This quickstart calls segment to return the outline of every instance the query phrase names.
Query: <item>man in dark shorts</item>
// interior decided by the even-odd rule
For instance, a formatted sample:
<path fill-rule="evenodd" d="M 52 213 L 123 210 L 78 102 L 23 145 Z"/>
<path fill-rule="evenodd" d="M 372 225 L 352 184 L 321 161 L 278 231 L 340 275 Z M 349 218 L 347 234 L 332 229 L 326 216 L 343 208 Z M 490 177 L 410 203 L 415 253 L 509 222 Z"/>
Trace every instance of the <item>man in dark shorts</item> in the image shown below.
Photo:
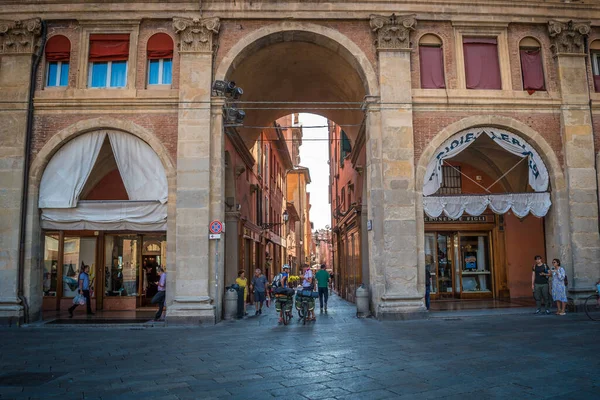
<path fill-rule="evenodd" d="M 267 280 L 260 268 L 257 268 L 251 282 L 251 287 L 254 291 L 255 309 L 256 309 L 255 314 L 256 315 L 262 314 L 262 310 L 263 304 L 266 299 L 266 292 Z"/>
<path fill-rule="evenodd" d="M 546 314 L 550 314 L 550 299 L 548 283 L 548 278 L 550 275 L 549 267 L 543 262 L 541 256 L 537 255 L 535 257 L 535 263 L 532 269 L 532 288 L 535 300 L 536 300 L 536 309 L 535 314 L 541 314 L 541 302 L 543 297 Z"/>

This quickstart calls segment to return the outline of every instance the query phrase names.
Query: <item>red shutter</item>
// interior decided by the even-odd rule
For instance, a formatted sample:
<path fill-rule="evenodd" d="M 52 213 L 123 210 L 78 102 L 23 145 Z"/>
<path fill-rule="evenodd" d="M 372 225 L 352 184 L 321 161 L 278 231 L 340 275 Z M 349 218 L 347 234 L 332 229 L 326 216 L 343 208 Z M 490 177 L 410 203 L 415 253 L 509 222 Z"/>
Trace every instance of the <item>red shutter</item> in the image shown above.
<path fill-rule="evenodd" d="M 469 89 L 502 89 L 501 82 L 499 62 L 496 39 L 492 38 L 463 38 L 464 57 L 466 78 L 466 87 Z"/>
<path fill-rule="evenodd" d="M 124 61 L 128 60 L 129 48 L 129 34 L 92 34 L 90 37 L 90 44 L 89 61 L 93 62 L 112 61 Z"/>
<path fill-rule="evenodd" d="M 147 46 L 147 59 L 168 59 L 173 58 L 173 42 L 170 36 L 164 33 L 157 33 L 151 37 L 148 41 Z"/>
<path fill-rule="evenodd" d="M 420 46 L 419 49 L 420 64 L 421 84 L 421 88 L 428 89 L 432 89 L 445 88 L 444 75 L 444 69 L 442 51 L 441 47 Z"/>
<path fill-rule="evenodd" d="M 520 49 L 520 53 L 523 82 L 523 89 L 528 91 L 531 94 L 536 91 L 544 91 L 545 87 L 544 76 L 540 49 Z"/>
<path fill-rule="evenodd" d="M 45 56 L 47 61 L 52 62 L 68 62 L 70 58 L 70 53 L 71 45 L 69 40 L 66 36 L 58 35 L 50 38 L 47 42 L 45 48 Z"/>

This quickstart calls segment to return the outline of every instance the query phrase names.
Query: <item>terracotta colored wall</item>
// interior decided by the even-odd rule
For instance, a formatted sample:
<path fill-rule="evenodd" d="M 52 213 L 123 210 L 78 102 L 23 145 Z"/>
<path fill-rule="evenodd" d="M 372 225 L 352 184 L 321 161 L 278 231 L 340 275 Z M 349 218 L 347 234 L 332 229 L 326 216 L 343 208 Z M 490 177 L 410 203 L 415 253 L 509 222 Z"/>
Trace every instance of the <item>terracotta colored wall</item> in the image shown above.
<path fill-rule="evenodd" d="M 543 219 L 529 215 L 521 221 L 509 211 L 505 216 L 506 257 L 507 261 L 507 279 L 510 292 L 511 298 L 524 297 L 532 297 L 531 282 L 531 267 L 533 263 L 534 256 L 539 254 L 544 258 L 545 250 L 543 223 Z"/>
<path fill-rule="evenodd" d="M 129 200 L 128 196 L 121 177 L 119 171 L 115 169 L 104 176 L 89 193 L 85 200 Z"/>

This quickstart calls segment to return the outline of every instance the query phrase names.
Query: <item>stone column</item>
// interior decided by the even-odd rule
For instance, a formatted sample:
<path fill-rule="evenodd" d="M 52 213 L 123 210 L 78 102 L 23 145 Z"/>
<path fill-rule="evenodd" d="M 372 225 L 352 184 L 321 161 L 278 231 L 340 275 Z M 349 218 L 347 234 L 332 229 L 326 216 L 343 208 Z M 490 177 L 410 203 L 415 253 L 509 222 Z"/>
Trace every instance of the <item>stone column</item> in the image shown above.
<path fill-rule="evenodd" d="M 210 155 L 210 190 L 209 194 L 210 214 L 210 220 L 218 220 L 225 223 L 226 231 L 229 230 L 229 234 L 237 235 L 237 226 L 233 223 L 228 226 L 225 220 L 224 199 L 224 174 L 225 170 L 224 143 L 223 111 L 225 104 L 225 98 L 221 97 L 214 97 L 211 102 Z M 220 321 L 222 317 L 222 309 L 224 292 L 225 268 L 225 238 L 229 235 L 225 233 L 220 240 L 210 240 L 210 247 L 209 257 L 210 265 L 210 281 L 211 295 L 214 300 L 216 321 Z M 237 251 L 237 247 L 235 250 L 228 249 L 228 251 Z"/>
<path fill-rule="evenodd" d="M 593 290 L 593 285 L 600 275 L 600 238 L 598 232 L 598 205 L 593 132 L 589 102 L 589 95 L 584 40 L 590 30 L 590 22 L 568 22 L 550 21 L 548 26 L 552 44 L 551 48 L 557 61 L 560 89 L 562 97 L 561 116 L 561 133 L 563 145 L 570 227 L 570 243 L 572 259 L 565 262 L 569 276 L 569 290 L 574 298 Z"/>
<path fill-rule="evenodd" d="M 211 277 L 210 252 L 208 234 L 210 219 L 211 149 L 211 113 L 210 106 L 211 96 L 213 49 L 212 43 L 214 35 L 218 33 L 220 25 L 218 18 L 200 19 L 175 18 L 172 23 L 179 37 L 180 67 L 180 104 L 178 122 L 176 212 L 176 231 L 175 238 L 168 238 L 176 241 L 175 271 L 170 271 L 175 281 L 172 303 L 168 305 L 167 319 L 171 321 L 197 323 L 215 321 L 214 290 L 210 287 Z"/>
<path fill-rule="evenodd" d="M 25 150 L 25 143 L 27 132 L 27 113 L 30 85 L 30 72 L 33 66 L 33 56 L 40 44 L 41 22 L 38 18 L 21 21 L 0 21 L 0 99 L 6 102 L 1 107 L 6 110 L 0 112 L 0 185 L 1 189 L 0 202 L 0 321 L 9 319 L 22 320 L 24 315 L 22 303 L 18 298 L 20 223 L 21 214 L 27 210 L 21 210 L 21 200 L 23 193 L 23 181 Z"/>
<path fill-rule="evenodd" d="M 377 16 L 373 15 L 370 24 L 376 35 L 379 65 L 380 98 L 368 103 L 367 110 L 368 145 L 367 150 L 367 183 L 370 196 L 368 207 L 373 230 L 369 231 L 369 257 L 373 311 L 378 318 L 385 319 L 411 318 L 424 316 L 423 291 L 419 290 L 417 258 L 417 220 L 415 202 L 421 200 L 416 198 L 410 60 L 411 49 L 410 34 L 416 25 L 415 16 Z"/>

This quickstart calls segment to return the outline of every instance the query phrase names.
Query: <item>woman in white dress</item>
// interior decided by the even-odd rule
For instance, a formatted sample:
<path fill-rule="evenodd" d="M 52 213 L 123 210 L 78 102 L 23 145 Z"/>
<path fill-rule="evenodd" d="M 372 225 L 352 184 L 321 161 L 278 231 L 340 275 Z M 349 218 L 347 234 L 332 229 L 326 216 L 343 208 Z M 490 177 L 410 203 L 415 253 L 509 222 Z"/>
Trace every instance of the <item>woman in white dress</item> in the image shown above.
<path fill-rule="evenodd" d="M 557 315 L 565 315 L 565 309 L 567 301 L 566 288 L 564 282 L 565 277 L 566 273 L 563 267 L 562 268 L 559 259 L 553 259 L 551 271 L 552 271 L 552 295 L 553 299 L 557 304 Z"/>

